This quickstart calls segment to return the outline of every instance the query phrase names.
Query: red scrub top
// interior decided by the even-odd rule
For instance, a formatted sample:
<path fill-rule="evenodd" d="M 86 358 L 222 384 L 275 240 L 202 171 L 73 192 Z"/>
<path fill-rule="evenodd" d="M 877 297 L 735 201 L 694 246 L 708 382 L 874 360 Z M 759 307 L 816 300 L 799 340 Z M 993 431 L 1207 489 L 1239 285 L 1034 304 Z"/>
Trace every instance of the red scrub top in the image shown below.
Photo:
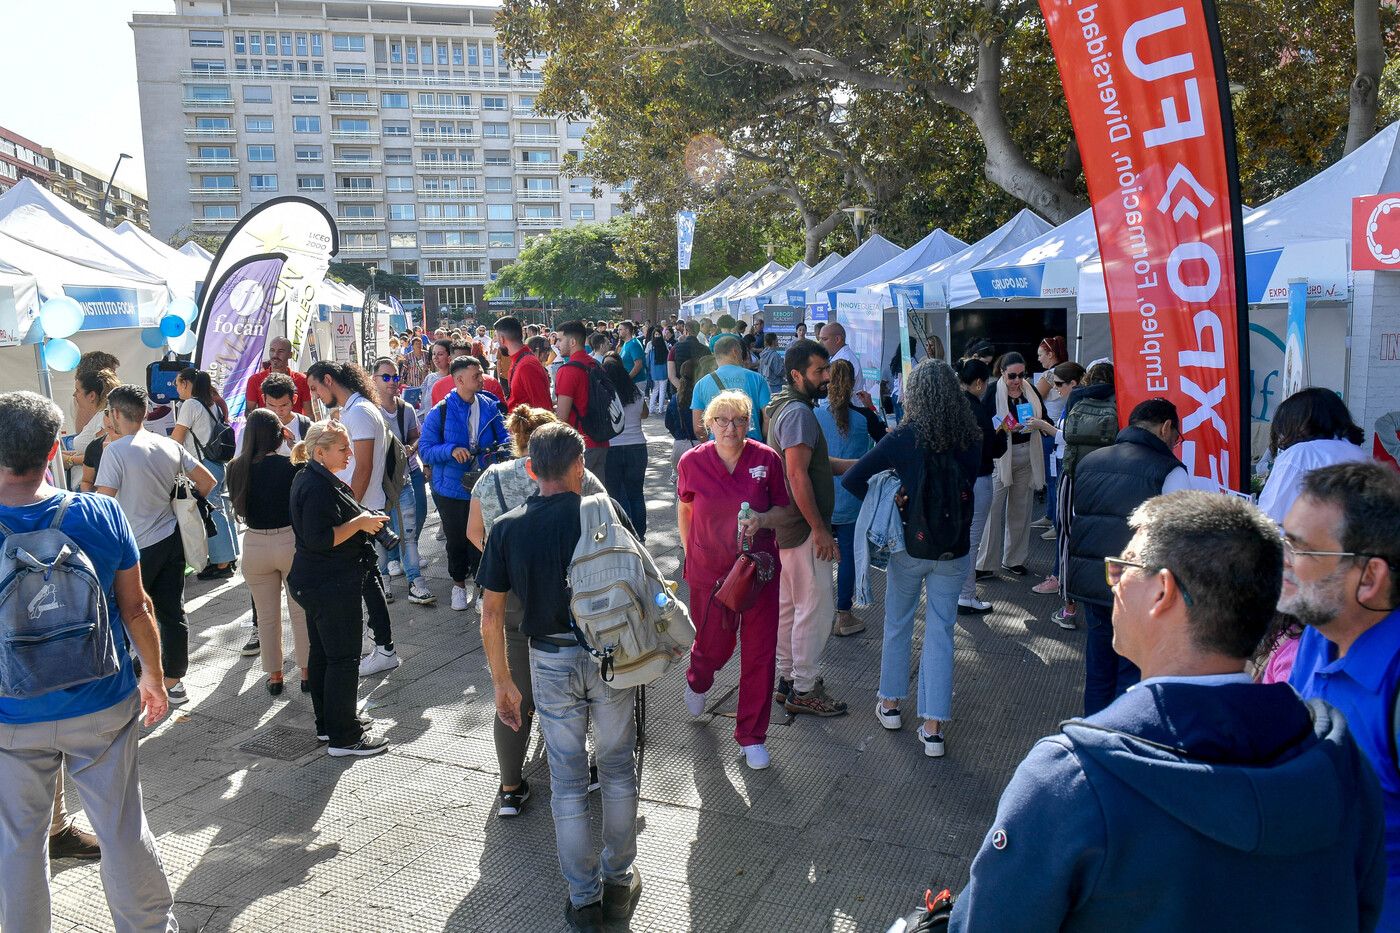
<path fill-rule="evenodd" d="M 692 504 L 689 539 L 685 544 L 687 576 L 720 577 L 728 572 L 738 555 L 737 518 L 742 502 L 748 502 L 753 510 L 760 513 L 789 504 L 782 462 L 774 449 L 748 438 L 732 475 L 719 456 L 713 441 L 703 443 L 686 452 L 679 461 L 678 494 L 680 501 Z M 763 529 L 756 534 L 750 550 L 768 552 L 778 559 L 776 540 L 772 529 Z"/>

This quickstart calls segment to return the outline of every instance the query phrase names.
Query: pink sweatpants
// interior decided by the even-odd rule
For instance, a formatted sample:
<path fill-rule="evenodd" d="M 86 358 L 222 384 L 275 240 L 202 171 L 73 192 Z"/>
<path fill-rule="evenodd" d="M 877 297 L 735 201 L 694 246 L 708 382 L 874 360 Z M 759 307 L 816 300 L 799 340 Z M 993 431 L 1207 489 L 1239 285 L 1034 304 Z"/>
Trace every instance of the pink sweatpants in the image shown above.
<path fill-rule="evenodd" d="M 715 675 L 730 659 L 738 641 L 740 648 L 741 662 L 735 737 L 741 747 L 765 743 L 769 721 L 777 641 L 779 576 L 768 583 L 755 606 L 743 614 L 740 620 L 709 598 L 717 579 L 686 574 L 691 596 L 691 613 L 698 632 L 691 650 L 687 681 L 694 692 L 705 693 L 712 687 Z"/>

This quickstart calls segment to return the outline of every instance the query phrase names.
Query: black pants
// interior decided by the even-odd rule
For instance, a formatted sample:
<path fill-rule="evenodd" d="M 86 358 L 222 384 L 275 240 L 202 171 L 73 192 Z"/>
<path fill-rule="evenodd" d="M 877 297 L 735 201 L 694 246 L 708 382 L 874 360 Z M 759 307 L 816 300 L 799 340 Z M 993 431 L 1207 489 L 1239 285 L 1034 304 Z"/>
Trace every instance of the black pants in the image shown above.
<path fill-rule="evenodd" d="M 622 505 L 639 538 L 645 539 L 647 523 L 644 489 L 648 447 L 644 444 L 609 447 L 606 460 L 604 483 L 608 493 Z"/>
<path fill-rule="evenodd" d="M 468 576 L 474 576 L 480 561 L 480 552 L 467 538 L 466 533 L 470 504 L 469 500 L 440 496 L 435 497 L 445 536 L 449 575 L 455 585 L 462 585 Z"/>
<path fill-rule="evenodd" d="M 376 645 L 389 650 L 393 650 L 392 624 L 381 580 L 376 568 L 371 568 L 365 573 L 361 587 L 363 599 L 368 619 L 368 624 Z"/>
<path fill-rule="evenodd" d="M 318 735 L 327 735 L 333 747 L 349 747 L 360 740 L 363 730 L 356 714 L 359 663 L 363 619 L 361 609 L 363 584 L 358 585 L 355 574 L 368 576 L 369 572 L 357 562 L 353 570 L 349 567 L 345 576 L 314 587 L 291 586 L 291 594 L 306 611 L 309 641 L 308 676 Z"/>
<path fill-rule="evenodd" d="M 1087 630 L 1086 635 L 1085 658 L 1086 670 L 1084 696 L 1085 716 L 1090 716 L 1105 708 L 1140 680 L 1140 672 L 1132 662 L 1117 654 L 1113 647 L 1112 608 L 1080 601 L 1085 610 Z"/>
<path fill-rule="evenodd" d="M 165 539 L 140 550 L 142 584 L 152 600 L 160 637 L 163 670 L 166 678 L 181 679 L 188 671 L 188 623 L 183 606 L 185 567 L 183 544 L 180 534 L 177 530 Z"/>
<path fill-rule="evenodd" d="M 511 624 L 512 607 L 517 615 L 523 615 L 523 609 L 514 594 L 507 594 L 506 649 L 511 678 L 521 695 L 520 713 L 521 727 L 517 731 L 504 724 L 498 716 L 493 718 L 493 736 L 502 787 L 519 785 L 523 779 L 523 767 L 532 734 L 533 719 L 535 710 L 530 667 L 528 638 Z"/>

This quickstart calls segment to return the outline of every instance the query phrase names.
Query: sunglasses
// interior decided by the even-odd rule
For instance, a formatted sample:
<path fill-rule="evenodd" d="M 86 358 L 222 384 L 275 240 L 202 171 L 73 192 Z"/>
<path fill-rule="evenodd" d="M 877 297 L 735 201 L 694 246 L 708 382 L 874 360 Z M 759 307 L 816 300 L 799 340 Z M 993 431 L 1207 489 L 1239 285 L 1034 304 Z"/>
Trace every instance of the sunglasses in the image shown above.
<path fill-rule="evenodd" d="M 1003 375 L 1008 380 L 1019 381 L 1024 377 L 1024 373 L 1014 372 L 1008 372 Z"/>
<path fill-rule="evenodd" d="M 379 374 L 378 378 L 385 383 L 396 383 L 400 382 L 400 376 L 387 374 Z"/>
<path fill-rule="evenodd" d="M 1105 580 L 1110 589 L 1117 588 L 1127 568 L 1135 568 L 1147 571 L 1151 568 L 1144 564 L 1120 558 L 1106 557 L 1104 561 Z M 1160 568 L 1171 572 L 1185 604 L 1189 607 L 1193 605 L 1192 599 L 1186 587 L 1177 574 L 1168 568 Z"/>

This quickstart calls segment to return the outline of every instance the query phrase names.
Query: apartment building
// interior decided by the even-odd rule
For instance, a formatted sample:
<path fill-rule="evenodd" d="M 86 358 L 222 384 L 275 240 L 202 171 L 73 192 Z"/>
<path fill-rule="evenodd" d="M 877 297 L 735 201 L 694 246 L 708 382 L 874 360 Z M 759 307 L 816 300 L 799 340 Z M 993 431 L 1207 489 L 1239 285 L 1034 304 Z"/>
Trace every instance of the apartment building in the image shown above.
<path fill-rule="evenodd" d="M 111 172 L 110 167 L 105 174 L 85 163 L 59 150 L 45 146 L 43 152 L 51 164 L 53 174 L 47 184 L 55 193 L 96 220 L 102 221 L 102 201 Z M 114 183 L 108 195 L 105 220 L 108 225 L 115 225 L 127 220 L 144 229 L 150 229 L 149 206 L 145 194 Z"/>
<path fill-rule="evenodd" d="M 539 116 L 534 106 L 541 75 L 535 70 L 509 68 L 495 39 L 495 7 L 439 2 L 320 2 L 316 0 L 176 0 L 172 13 L 134 13 L 133 21 L 152 231 L 164 239 L 182 227 L 202 233 L 224 234 L 250 208 L 278 195 L 301 194 L 325 205 L 340 227 L 340 259 L 418 278 L 427 310 L 453 313 L 482 301 L 482 289 L 531 236 L 571 223 L 606 220 L 620 212 L 619 190 L 598 190 L 591 179 L 561 176 L 565 161 L 581 153 L 586 124 Z"/>
<path fill-rule="evenodd" d="M 29 178 L 41 185 L 47 186 L 53 176 L 53 165 L 39 144 L 0 125 L 0 194 L 6 192 L 24 178 Z"/>

